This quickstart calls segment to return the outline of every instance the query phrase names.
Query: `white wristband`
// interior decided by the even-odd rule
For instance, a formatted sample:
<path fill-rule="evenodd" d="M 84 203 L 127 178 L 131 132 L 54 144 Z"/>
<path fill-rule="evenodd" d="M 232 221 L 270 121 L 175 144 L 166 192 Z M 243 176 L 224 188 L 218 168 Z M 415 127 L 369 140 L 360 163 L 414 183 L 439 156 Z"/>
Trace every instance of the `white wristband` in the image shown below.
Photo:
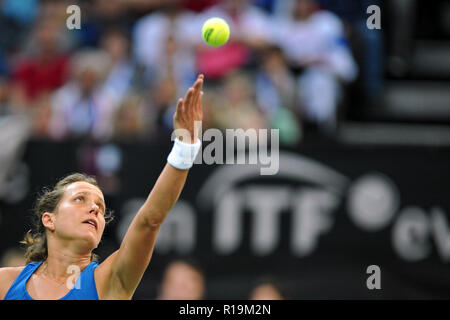
<path fill-rule="evenodd" d="M 201 142 L 199 138 L 195 144 L 185 143 L 176 138 L 172 149 L 167 159 L 167 162 L 177 169 L 185 170 L 191 168 L 198 153 L 201 146 Z"/>

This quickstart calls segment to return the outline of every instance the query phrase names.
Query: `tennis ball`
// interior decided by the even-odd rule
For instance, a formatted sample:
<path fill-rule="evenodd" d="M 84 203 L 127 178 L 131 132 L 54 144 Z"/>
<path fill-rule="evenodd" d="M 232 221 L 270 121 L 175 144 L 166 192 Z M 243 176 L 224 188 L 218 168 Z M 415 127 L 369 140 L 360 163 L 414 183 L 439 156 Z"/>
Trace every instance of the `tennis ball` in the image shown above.
<path fill-rule="evenodd" d="M 224 45 L 228 41 L 230 34 L 230 29 L 228 24 L 223 18 L 214 17 L 206 20 L 202 28 L 202 34 L 204 41 L 208 44 L 212 46 L 217 47 Z"/>

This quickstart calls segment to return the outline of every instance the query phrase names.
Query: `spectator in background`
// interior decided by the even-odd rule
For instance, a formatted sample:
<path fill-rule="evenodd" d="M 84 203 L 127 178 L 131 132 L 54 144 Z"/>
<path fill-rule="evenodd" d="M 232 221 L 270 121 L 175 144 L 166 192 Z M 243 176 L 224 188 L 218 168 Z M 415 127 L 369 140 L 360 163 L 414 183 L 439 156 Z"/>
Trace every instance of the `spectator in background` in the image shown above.
<path fill-rule="evenodd" d="M 116 95 L 112 94 L 110 89 L 103 84 L 109 73 L 111 66 L 111 59 L 107 52 L 95 49 L 97 50 L 87 50 L 79 52 L 73 57 L 72 66 L 72 80 L 54 94 L 52 101 L 52 117 L 50 126 L 51 138 L 59 140 L 69 136 L 76 137 L 91 137 L 97 140 L 102 140 L 110 138 L 113 133 L 113 118 L 120 101 L 116 101 Z"/>
<path fill-rule="evenodd" d="M 0 48 L 0 77 L 6 77 L 8 74 L 8 66 L 5 59 L 5 55 L 2 52 Z"/>
<path fill-rule="evenodd" d="M 119 108 L 115 117 L 114 126 L 114 134 L 115 140 L 126 142 L 143 140 L 149 138 L 150 124 L 150 115 L 147 108 L 145 99 L 137 94 L 129 94 L 124 99 Z"/>
<path fill-rule="evenodd" d="M 61 47 L 63 32 L 61 24 L 56 20 L 49 17 L 44 17 L 38 20 L 36 27 L 31 35 L 31 40 L 29 44 L 29 57 L 20 60 L 12 70 L 13 88 L 13 98 L 16 103 L 24 108 L 30 108 L 30 105 L 40 94 L 52 92 L 62 86 L 67 80 L 69 65 L 69 59 L 68 55 L 64 53 Z"/>
<path fill-rule="evenodd" d="M 382 94 L 384 73 L 383 33 L 382 30 L 373 29 L 369 29 L 366 24 L 369 14 L 367 14 L 367 8 L 372 5 L 381 5 L 380 0 L 348 0 L 344 1 L 328 0 L 320 0 L 322 7 L 333 12 L 343 19 L 349 39 L 355 52 L 360 68 L 360 81 L 358 83 L 361 87 L 364 98 L 369 98 L 368 102 L 379 97 Z M 406 41 L 398 41 L 397 44 L 402 44 Z M 402 10 L 396 10 L 397 13 L 405 11 Z M 414 25 L 414 23 L 409 23 L 408 27 Z M 393 33 L 395 33 L 398 28 L 394 28 Z M 398 21 L 397 17 L 391 21 Z M 406 3 L 413 3 L 414 1 L 408 1 Z M 398 1 L 390 1 L 391 4 Z"/>
<path fill-rule="evenodd" d="M 154 134 L 154 138 L 158 140 L 168 135 L 173 131 L 172 116 L 175 111 L 175 100 L 177 96 L 177 85 L 172 73 L 168 73 L 153 85 L 151 87 L 149 91 L 152 94 L 147 98 L 152 102 L 151 107 L 153 123 L 155 129 L 152 133 Z"/>
<path fill-rule="evenodd" d="M 76 35 L 76 40 L 79 48 L 88 47 L 99 47 L 102 39 L 102 35 L 112 28 L 116 28 L 126 30 L 128 33 L 131 29 L 133 22 L 129 14 L 129 10 L 130 5 L 128 1 L 118 0 L 95 0 L 91 1 L 87 1 L 80 6 L 83 13 L 81 30 L 73 30 L 72 33 Z"/>
<path fill-rule="evenodd" d="M 39 0 L 23 0 L 19 1 L 15 0 L 0 0 L 0 52 L 3 51 L 7 53 L 14 53 L 18 50 L 26 35 L 35 20 L 38 13 L 39 5 Z"/>
<path fill-rule="evenodd" d="M 280 129 L 280 142 L 283 144 L 295 144 L 299 142 L 301 137 L 301 126 L 295 113 L 297 100 L 296 97 L 297 91 L 295 77 L 289 67 L 282 51 L 279 47 L 272 45 L 263 52 L 260 66 L 256 72 L 256 82 L 255 80 L 257 102 L 264 112 L 269 121 L 271 128 Z"/>
<path fill-rule="evenodd" d="M 357 75 L 357 66 L 346 42 L 342 23 L 338 17 L 330 12 L 319 10 L 316 0 L 291 0 L 295 2 L 292 20 L 276 20 L 274 36 L 286 55 L 290 64 L 301 72 L 298 81 L 300 100 L 304 110 L 304 115 L 307 121 L 317 124 L 323 131 L 332 132 L 337 126 L 337 107 L 342 94 L 341 84 L 354 80 Z"/>
<path fill-rule="evenodd" d="M 160 288 L 160 291 L 158 297 L 159 300 L 200 300 L 205 298 L 205 280 L 203 272 L 196 264 L 186 261 L 176 261 L 169 264 L 166 269 L 163 278 Z"/>
<path fill-rule="evenodd" d="M 252 290 L 249 297 L 250 300 L 284 300 L 285 298 L 281 291 L 280 287 L 271 280 L 261 280 Z"/>
<path fill-rule="evenodd" d="M 258 93 L 258 101 L 265 111 L 269 113 L 280 107 L 285 107 L 290 109 L 294 109 L 296 104 L 296 84 L 294 74 L 290 69 L 283 52 L 280 47 L 274 45 L 267 48 L 263 53 L 261 57 L 261 63 L 256 73 L 257 77 L 256 84 L 260 90 Z"/>
<path fill-rule="evenodd" d="M 280 0 L 253 0 L 253 3 L 258 6 L 262 8 L 268 13 L 272 15 L 274 12 L 276 5 L 277 2 L 280 2 Z"/>
<path fill-rule="evenodd" d="M 52 19 L 56 22 L 60 24 L 67 32 L 65 35 L 66 38 L 73 31 L 69 31 L 66 26 L 66 22 L 68 17 L 67 9 L 70 5 L 74 4 L 72 0 L 44 0 L 40 2 L 39 14 L 38 19 Z"/>
<path fill-rule="evenodd" d="M 52 115 L 51 94 L 41 94 L 33 103 L 33 107 L 30 114 L 32 121 L 32 137 L 35 139 L 46 139 L 50 138 L 50 123 Z"/>
<path fill-rule="evenodd" d="M 127 0 L 126 2 L 131 14 L 133 18 L 137 17 L 141 17 L 161 8 L 164 4 L 173 0 Z M 196 0 L 193 2 L 202 2 L 202 0 Z M 189 2 L 192 0 L 186 0 L 185 1 Z"/>
<path fill-rule="evenodd" d="M 14 247 L 7 249 L 6 251 L 2 256 L 0 260 L 0 267 L 17 267 L 24 266 L 26 263 L 25 254 L 24 250 Z"/>
<path fill-rule="evenodd" d="M 170 77 L 174 80 L 177 88 L 177 96 L 181 95 L 190 84 L 196 75 L 193 40 L 194 34 L 194 13 L 183 10 L 181 6 L 181 0 L 172 0 L 164 3 L 163 7 L 159 10 L 151 13 L 140 20 L 136 23 L 133 34 L 133 52 L 138 64 L 145 66 L 145 75 L 147 80 L 150 85 L 154 85 L 162 78 Z M 200 32 L 196 36 L 201 37 Z"/>
<path fill-rule="evenodd" d="M 10 100 L 10 84 L 7 78 L 3 76 L 0 73 L 0 117 L 2 116 L 12 114 L 13 110 Z"/>
<path fill-rule="evenodd" d="M 94 0 L 94 9 L 96 16 L 95 20 L 101 34 L 103 30 L 109 29 L 113 27 L 117 27 L 124 28 L 127 24 L 127 11 L 128 7 L 127 5 L 127 1 L 119 0 Z"/>
<path fill-rule="evenodd" d="M 224 77 L 230 72 L 253 64 L 255 55 L 254 53 L 265 47 L 270 41 L 270 25 L 268 17 L 263 10 L 252 4 L 250 0 L 224 0 L 199 15 L 196 30 L 196 34 L 200 35 L 203 23 L 209 18 L 214 17 L 220 17 L 224 19 L 229 23 L 231 32 L 228 43 L 218 48 L 212 48 L 206 45 L 200 36 L 196 37 L 198 46 L 197 59 L 196 58 L 198 71 L 211 79 Z"/>
<path fill-rule="evenodd" d="M 29 26 L 34 20 L 38 12 L 39 0 L 23 0 L 19 1 L 15 0 L 2 0 L 0 3 L 1 9 L 6 16 L 8 16 L 16 21 L 21 25 Z"/>
<path fill-rule="evenodd" d="M 223 81 L 223 88 L 216 97 L 215 105 L 213 110 L 215 127 L 221 130 L 232 129 L 259 129 L 268 128 L 267 121 L 258 106 L 255 100 L 255 92 L 251 75 L 243 72 L 237 72 L 228 75 Z"/>
<path fill-rule="evenodd" d="M 103 34 L 101 42 L 101 48 L 107 52 L 111 60 L 111 69 L 105 81 L 104 87 L 111 92 L 109 94 L 113 95 L 115 101 L 121 101 L 130 89 L 134 78 L 135 66 L 130 56 L 130 44 L 126 33 L 124 30 L 117 28 L 111 28 Z"/>
<path fill-rule="evenodd" d="M 221 1 L 222 0 L 183 0 L 182 3 L 184 8 L 188 9 L 189 10 L 197 12 L 201 12 L 210 7 L 217 4 L 217 3 Z"/>
<path fill-rule="evenodd" d="M 15 52 L 21 46 L 18 44 L 22 43 L 26 28 L 22 25 L 7 12 L 5 12 L 4 7 L 3 0 L 0 0 L 0 54 L 5 53 Z M 13 2 L 12 0 L 8 2 Z"/>
<path fill-rule="evenodd" d="M 216 125 L 214 117 L 215 117 L 215 111 L 217 107 L 216 100 L 219 95 L 219 91 L 215 88 L 211 86 L 205 86 L 204 94 L 203 99 L 203 120 L 202 127 L 203 131 L 210 129 L 216 129 Z"/>

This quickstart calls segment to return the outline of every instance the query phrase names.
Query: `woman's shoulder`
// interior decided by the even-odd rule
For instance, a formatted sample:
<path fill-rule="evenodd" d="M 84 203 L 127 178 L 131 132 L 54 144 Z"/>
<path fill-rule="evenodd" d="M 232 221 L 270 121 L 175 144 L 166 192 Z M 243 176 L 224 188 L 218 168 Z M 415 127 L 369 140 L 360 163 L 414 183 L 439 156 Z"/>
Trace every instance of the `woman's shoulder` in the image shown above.
<path fill-rule="evenodd" d="M 21 266 L 17 267 L 6 267 L 0 268 L 0 285 L 4 283 L 7 279 L 11 278 L 15 279 L 25 267 L 26 266 Z"/>
<path fill-rule="evenodd" d="M 0 268 L 0 300 L 3 300 L 9 288 L 10 288 L 14 281 L 17 277 L 22 271 L 25 267 L 26 266 L 22 266 L 18 267 L 8 267 Z"/>

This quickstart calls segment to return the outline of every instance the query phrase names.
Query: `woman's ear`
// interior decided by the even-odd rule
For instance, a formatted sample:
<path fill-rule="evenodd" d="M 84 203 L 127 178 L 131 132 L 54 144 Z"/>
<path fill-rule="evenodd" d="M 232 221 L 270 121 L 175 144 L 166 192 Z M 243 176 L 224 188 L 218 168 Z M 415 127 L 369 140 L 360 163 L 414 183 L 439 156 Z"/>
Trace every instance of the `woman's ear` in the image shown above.
<path fill-rule="evenodd" d="M 42 222 L 45 228 L 49 229 L 50 231 L 54 231 L 55 229 L 54 218 L 54 214 L 49 212 L 45 212 L 42 216 Z"/>

